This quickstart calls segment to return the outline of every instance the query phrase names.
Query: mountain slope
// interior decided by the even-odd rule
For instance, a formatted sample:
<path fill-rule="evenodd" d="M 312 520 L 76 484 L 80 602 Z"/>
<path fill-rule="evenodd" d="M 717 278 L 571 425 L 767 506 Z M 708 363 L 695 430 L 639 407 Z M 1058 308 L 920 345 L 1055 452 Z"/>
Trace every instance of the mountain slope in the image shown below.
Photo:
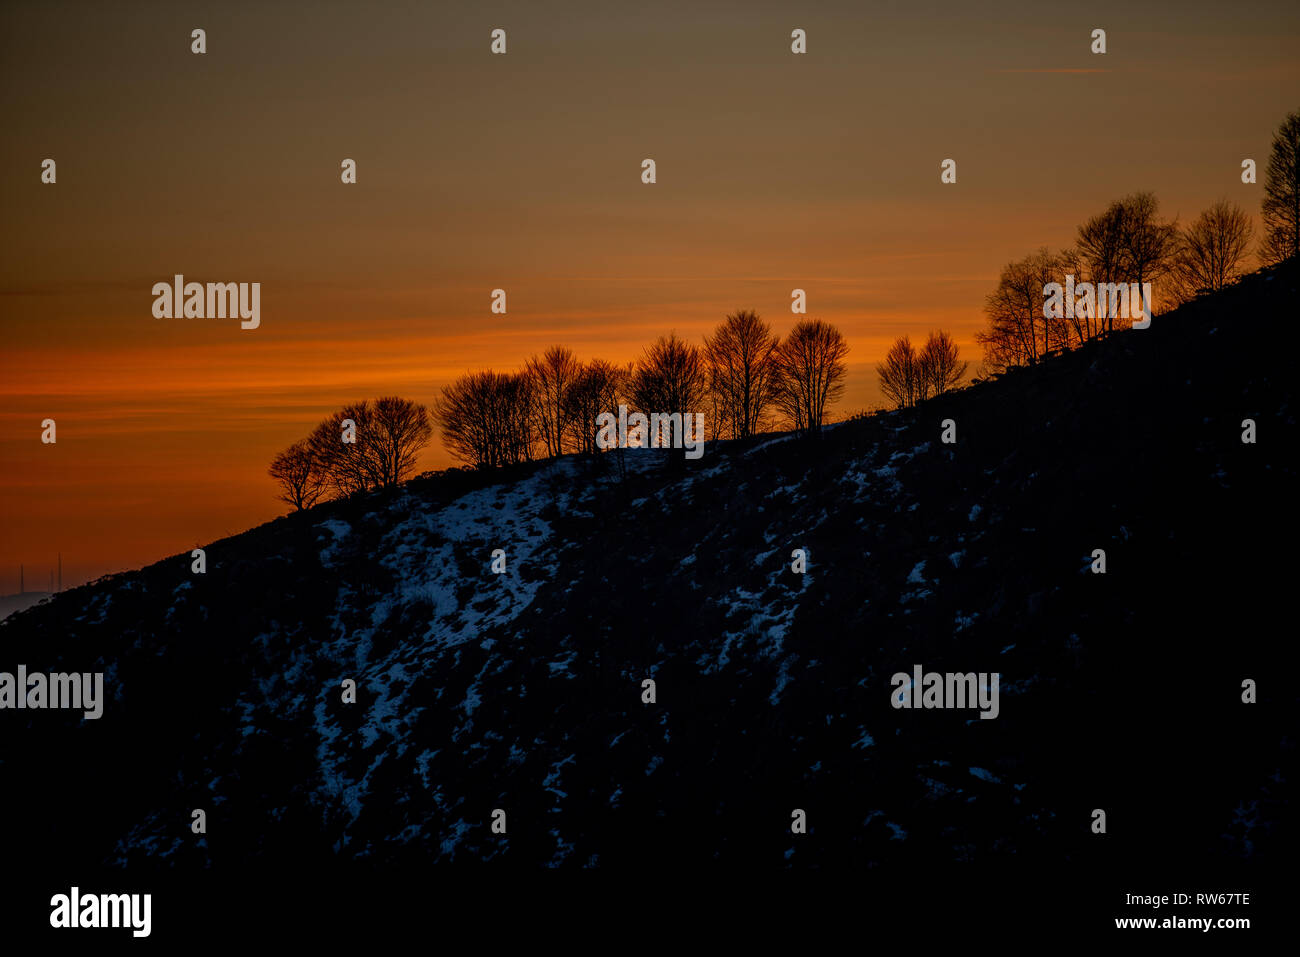
<path fill-rule="evenodd" d="M 1295 540 L 1295 267 L 1292 263 L 1110 340 L 905 411 L 839 424 L 812 442 L 784 435 L 709 446 L 699 462 L 671 463 L 667 452 L 629 450 L 623 478 L 611 453 L 596 463 L 567 459 L 482 476 L 455 472 L 410 483 L 398 493 L 327 505 L 207 546 L 208 573 L 193 576 L 187 554 L 68 592 L 0 623 L 0 670 L 103 671 L 110 698 L 99 721 L 53 712 L 7 711 L 0 781 L 26 822 L 14 852 L 94 865 L 185 868 L 275 862 L 301 867 L 336 859 L 634 866 L 646 858 L 759 866 L 911 866 L 966 861 L 1109 868 L 1154 858 L 1209 864 L 1280 859 L 1294 842 L 1283 792 L 1293 762 L 1289 550 Z M 891 708 L 891 674 L 924 670 L 1000 673 L 1000 714 Z M 208 835 L 190 833 L 191 809 L 207 810 Z M 1259 682 L 1259 704 L 1241 704 L 1242 679 Z M 1090 833 L 1092 809 L 1107 810 L 1108 835 Z M 791 834 L 792 809 L 807 811 L 809 834 Z M 1241 443 L 1242 419 L 1257 421 L 1258 444 Z M 1095 548 L 1107 550 L 1107 574 L 1089 573 Z M 505 836 L 489 829 L 493 808 L 508 814 Z M 790 571 L 795 548 L 809 553 L 807 574 Z M 492 550 L 506 551 L 507 573 L 491 574 Z M 357 681 L 357 703 L 342 703 L 342 680 Z M 956 422 L 956 444 L 939 441 L 943 419 Z M 644 678 L 656 680 L 657 702 L 642 704 Z M 86 807 L 86 781 L 103 787 Z"/>

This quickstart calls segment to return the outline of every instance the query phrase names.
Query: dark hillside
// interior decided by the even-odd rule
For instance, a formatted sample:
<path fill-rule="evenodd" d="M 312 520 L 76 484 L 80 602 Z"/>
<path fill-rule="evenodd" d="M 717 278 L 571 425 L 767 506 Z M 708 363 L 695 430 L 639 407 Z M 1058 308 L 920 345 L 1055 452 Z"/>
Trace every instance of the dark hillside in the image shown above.
<path fill-rule="evenodd" d="M 75 867 L 221 868 L 257 862 L 302 868 L 328 860 L 637 866 L 649 851 L 662 860 L 777 868 L 1016 863 L 1049 871 L 1289 861 L 1296 842 L 1286 797 L 1294 761 L 1294 644 L 1296 269 L 1294 262 L 1107 341 L 901 412 L 839 424 L 812 443 L 785 436 L 713 445 L 683 469 L 662 468 L 661 452 L 628 452 L 626 481 L 609 453 L 597 464 L 568 460 L 484 476 L 458 472 L 410 483 L 401 493 L 320 507 L 207 546 L 208 574 L 191 576 L 188 553 L 62 594 L 0 623 L 0 670 L 105 671 L 110 698 L 98 722 L 52 711 L 6 711 L 0 787 L 35 809 L 5 839 L 10 855 L 53 855 Z M 1000 673 L 1000 712 L 892 709 L 890 676 L 924 670 Z M 190 833 L 191 809 L 207 809 L 208 835 Z M 792 809 L 807 811 L 809 834 L 791 834 Z M 340 702 L 342 679 L 358 681 L 358 704 Z M 507 810 L 508 834 L 490 832 L 492 809 Z M 508 573 L 490 574 L 492 549 L 507 551 Z M 808 573 L 790 572 L 794 548 L 808 549 Z M 1107 811 L 1107 835 L 1090 833 L 1093 808 Z M 1245 678 L 1259 682 L 1259 704 L 1241 703 Z M 1094 548 L 1106 549 L 1107 574 L 1089 573 Z M 955 420 L 957 444 L 940 444 L 941 420 Z M 657 704 L 641 704 L 641 681 L 657 681 Z M 1257 422 L 1258 443 L 1241 443 L 1244 418 Z"/>

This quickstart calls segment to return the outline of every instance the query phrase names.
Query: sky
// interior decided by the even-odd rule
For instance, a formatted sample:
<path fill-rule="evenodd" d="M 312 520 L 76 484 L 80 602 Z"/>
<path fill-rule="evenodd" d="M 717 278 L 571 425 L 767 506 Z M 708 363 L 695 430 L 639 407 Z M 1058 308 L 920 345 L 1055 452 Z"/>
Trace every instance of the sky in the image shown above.
<path fill-rule="evenodd" d="M 42 587 L 61 552 L 65 587 L 177 554 L 285 513 L 265 470 L 272 456 L 345 402 L 394 393 L 428 404 L 454 377 L 479 368 L 513 369 L 554 342 L 621 364 L 669 330 L 697 342 L 731 310 L 754 308 L 782 335 L 793 325 L 791 290 L 806 290 L 809 316 L 835 323 L 850 343 L 848 385 L 837 415 L 882 405 L 874 370 L 893 338 L 946 328 L 975 368 L 981 356 L 973 338 L 1001 267 L 1041 246 L 1066 246 L 1081 221 L 1128 192 L 1153 190 L 1164 214 L 1186 220 L 1222 197 L 1257 215 L 1263 187 L 1239 182 L 1242 158 L 1266 165 L 1273 130 L 1300 101 L 1300 9 L 1294 3 L 1099 3 L 627 2 L 0 3 L 0 569 L 0 594 L 16 592 L 22 563 L 29 588 Z M 154 318 L 152 285 L 180 273 L 190 282 L 261 282 L 261 327 L 248 331 L 232 320 Z M 420 459 L 421 470 L 453 464 L 436 438 Z M 506 289 L 507 314 L 491 314 L 492 289 Z M 507 54 L 490 53 L 492 29 L 506 30 Z M 1106 29 L 1107 53 L 1090 52 L 1092 29 Z M 793 29 L 807 32 L 807 54 L 790 53 Z M 940 183 L 945 158 L 957 160 L 957 183 Z M 657 183 L 641 183 L 642 159 L 655 159 Z M 343 159 L 356 160 L 357 183 L 340 182 Z M 207 53 L 191 53 L 193 29 L 206 30 Z M 45 418 L 56 420 L 57 444 L 40 442 Z M 43 159 L 57 161 L 57 182 L 41 183 Z"/>

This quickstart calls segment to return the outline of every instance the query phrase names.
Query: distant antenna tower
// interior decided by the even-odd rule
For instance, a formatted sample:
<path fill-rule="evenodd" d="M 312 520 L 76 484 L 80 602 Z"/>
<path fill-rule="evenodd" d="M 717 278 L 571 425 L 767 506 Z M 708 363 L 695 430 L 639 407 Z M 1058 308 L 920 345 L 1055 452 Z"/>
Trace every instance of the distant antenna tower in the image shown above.
<path fill-rule="evenodd" d="M 24 566 L 20 564 L 20 594 L 25 593 L 25 573 Z"/>
<path fill-rule="evenodd" d="M 61 593 L 62 587 L 62 581 L 61 558 L 61 553 L 58 553 L 58 587 L 57 591 Z"/>

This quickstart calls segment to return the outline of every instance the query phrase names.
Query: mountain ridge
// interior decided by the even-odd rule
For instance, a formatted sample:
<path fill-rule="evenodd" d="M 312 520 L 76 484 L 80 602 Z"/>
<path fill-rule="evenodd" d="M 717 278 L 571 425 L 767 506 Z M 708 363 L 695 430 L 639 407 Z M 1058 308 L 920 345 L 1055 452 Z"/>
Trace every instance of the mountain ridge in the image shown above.
<path fill-rule="evenodd" d="M 1265 634 L 1286 614 L 1286 575 L 1266 541 L 1294 534 L 1294 261 L 1127 332 L 906 410 L 840 423 L 812 439 L 767 434 L 749 442 L 710 442 L 699 463 L 670 464 L 670 451 L 628 450 L 624 479 L 611 452 L 592 463 L 571 457 L 484 474 L 453 471 L 282 518 L 207 546 L 207 574 L 191 575 L 187 553 L 63 593 L 0 624 L 4 666 L 104 672 L 108 702 L 98 723 L 46 712 L 0 713 L 16 727 L 0 775 L 31 792 L 36 810 L 17 842 L 28 854 L 51 848 L 87 866 L 190 869 L 277 862 L 303 867 L 340 860 L 634 867 L 649 853 L 676 861 L 759 867 L 897 867 L 962 862 L 1109 868 L 1154 856 L 1205 863 L 1281 859 L 1291 841 L 1283 789 L 1295 745 L 1281 727 L 1297 693 L 1279 680 L 1293 656 Z M 924 670 L 1001 673 L 1000 716 L 891 708 L 891 674 Z M 78 808 L 78 781 L 113 780 L 91 811 Z M 1090 833 L 1092 809 L 1107 809 L 1111 834 Z M 1259 705 L 1240 702 L 1242 679 L 1259 682 Z M 1241 443 L 1241 419 L 1258 421 L 1258 445 Z M 792 810 L 807 811 L 809 834 L 791 834 Z M 206 810 L 208 834 L 190 832 L 191 809 Z M 1090 574 L 1094 548 L 1107 550 L 1107 574 Z M 507 573 L 489 571 L 494 548 L 506 550 Z M 809 554 L 805 575 L 789 570 L 797 548 Z M 357 703 L 342 703 L 341 682 L 357 681 Z M 956 445 L 940 442 L 945 418 L 956 422 Z M 495 808 L 509 818 L 504 836 L 489 827 Z M 644 679 L 656 681 L 656 703 L 642 703 Z M 1148 748 L 1173 722 L 1180 736 Z"/>

